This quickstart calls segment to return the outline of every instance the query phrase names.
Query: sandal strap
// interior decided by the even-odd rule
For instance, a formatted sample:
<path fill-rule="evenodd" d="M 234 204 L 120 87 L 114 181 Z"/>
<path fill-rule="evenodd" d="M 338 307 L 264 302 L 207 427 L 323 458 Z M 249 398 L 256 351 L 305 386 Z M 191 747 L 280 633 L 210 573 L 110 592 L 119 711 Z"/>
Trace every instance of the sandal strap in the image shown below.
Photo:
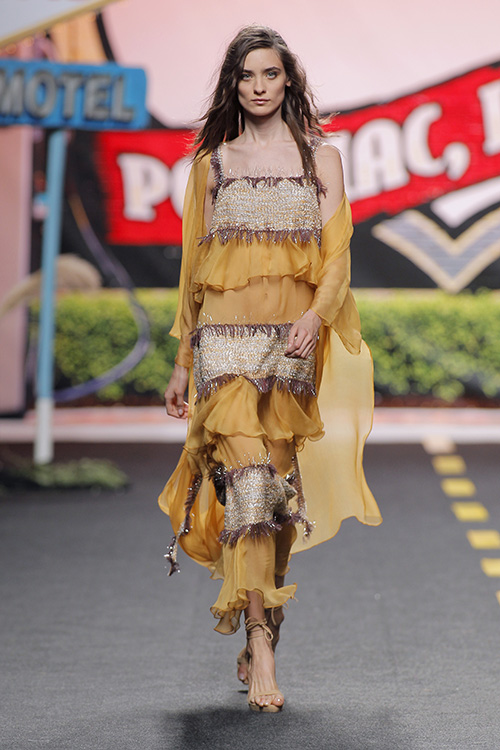
<path fill-rule="evenodd" d="M 271 608 L 270 613 L 271 611 L 270 618 L 272 623 L 275 627 L 279 627 L 278 623 L 276 621 L 275 616 L 277 611 L 283 612 L 282 611 L 282 606 L 278 606 L 278 607 Z"/>
<path fill-rule="evenodd" d="M 273 638 L 273 634 L 265 620 L 258 620 L 255 618 L 250 617 L 245 620 L 245 627 L 247 635 L 247 639 L 250 640 L 254 638 L 264 636 L 268 642 L 272 642 Z"/>

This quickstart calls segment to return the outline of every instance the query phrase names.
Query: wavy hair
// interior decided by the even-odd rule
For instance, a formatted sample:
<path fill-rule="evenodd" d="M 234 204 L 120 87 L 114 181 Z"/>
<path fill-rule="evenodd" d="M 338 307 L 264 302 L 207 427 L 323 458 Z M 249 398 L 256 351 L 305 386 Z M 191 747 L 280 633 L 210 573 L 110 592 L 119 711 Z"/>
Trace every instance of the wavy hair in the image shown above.
<path fill-rule="evenodd" d="M 253 50 L 267 48 L 274 50 L 281 60 L 287 77 L 290 83 L 285 88 L 285 97 L 282 106 L 282 119 L 286 122 L 297 145 L 301 156 L 304 174 L 315 180 L 317 176 L 313 154 L 310 143 L 313 138 L 324 137 L 324 132 L 321 126 L 318 111 L 302 65 L 279 34 L 272 29 L 264 26 L 250 25 L 241 29 L 229 45 L 222 63 L 216 87 L 209 101 L 209 107 L 201 119 L 204 123 L 194 141 L 196 159 L 213 150 L 223 141 L 233 140 L 245 129 L 244 112 L 239 104 L 237 88 L 247 55 Z"/>

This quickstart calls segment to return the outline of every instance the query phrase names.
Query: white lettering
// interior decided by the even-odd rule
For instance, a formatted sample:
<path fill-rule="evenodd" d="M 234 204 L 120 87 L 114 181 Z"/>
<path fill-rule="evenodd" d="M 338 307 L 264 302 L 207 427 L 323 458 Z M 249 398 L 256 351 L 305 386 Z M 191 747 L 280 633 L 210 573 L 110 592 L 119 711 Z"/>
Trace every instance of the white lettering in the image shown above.
<path fill-rule="evenodd" d="M 351 164 L 353 183 L 352 199 L 361 199 L 376 195 L 384 191 L 396 189 L 405 186 L 409 181 L 409 176 L 403 161 L 401 143 L 401 132 L 398 124 L 390 119 L 381 118 L 367 123 L 358 130 L 352 140 L 351 159 Z"/>
<path fill-rule="evenodd" d="M 63 106 L 62 113 L 64 118 L 70 118 L 74 116 L 75 112 L 76 94 L 81 85 L 83 78 L 82 74 L 67 73 L 63 73 L 58 80 L 59 85 L 63 88 Z"/>
<path fill-rule="evenodd" d="M 25 109 L 31 116 L 40 118 L 48 116 L 53 110 L 56 103 L 57 91 L 57 85 L 53 76 L 47 71 L 38 71 L 27 81 L 25 89 Z"/>
<path fill-rule="evenodd" d="M 140 221 L 153 222 L 156 217 L 155 207 L 164 201 L 169 196 L 170 180 L 170 173 L 165 164 L 155 157 L 139 154 L 119 154 L 117 161 L 122 173 L 124 196 L 124 217 L 133 221 Z"/>
<path fill-rule="evenodd" d="M 84 117 L 96 121 L 105 121 L 109 116 L 109 89 L 111 81 L 111 75 L 106 75 L 96 74 L 89 77 L 85 83 L 84 88 Z"/>
<path fill-rule="evenodd" d="M 468 168 L 470 161 L 470 152 L 466 144 L 455 142 L 447 145 L 441 157 L 433 157 L 429 147 L 429 132 L 431 125 L 439 120 L 442 114 L 441 106 L 436 103 L 426 103 L 413 110 L 407 117 L 403 126 L 403 138 L 406 161 L 409 171 L 417 175 L 427 177 L 433 177 L 446 172 L 447 176 L 451 179 L 456 180 L 460 179 Z"/>
<path fill-rule="evenodd" d="M 132 121 L 134 117 L 134 109 L 130 107 L 125 106 L 124 100 L 125 96 L 125 81 L 124 76 L 119 76 L 115 81 L 112 88 L 111 107 L 111 118 L 119 122 L 128 123 Z"/>
<path fill-rule="evenodd" d="M 24 105 L 24 70 L 16 70 L 8 81 L 6 71 L 0 69 L 0 115 L 20 116 L 22 114 Z"/>
<path fill-rule="evenodd" d="M 432 177 L 444 172 L 443 159 L 434 157 L 429 148 L 429 131 L 432 124 L 440 119 L 443 111 L 438 103 L 426 103 L 413 110 L 406 119 L 403 126 L 403 136 L 406 160 L 409 170 L 419 176 Z"/>
<path fill-rule="evenodd" d="M 483 150 L 485 154 L 492 155 L 500 153 L 500 81 L 498 80 L 479 87 L 477 93 L 481 105 L 485 138 L 483 145 Z"/>

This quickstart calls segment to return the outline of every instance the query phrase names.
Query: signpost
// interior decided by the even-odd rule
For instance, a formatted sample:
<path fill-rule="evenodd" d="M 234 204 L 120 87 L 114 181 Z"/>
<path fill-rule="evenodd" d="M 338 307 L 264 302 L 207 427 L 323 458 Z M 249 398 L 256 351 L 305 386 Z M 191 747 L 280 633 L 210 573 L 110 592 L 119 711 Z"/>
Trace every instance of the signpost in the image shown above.
<path fill-rule="evenodd" d="M 67 129 L 112 130 L 134 130 L 146 128 L 150 119 L 145 106 L 146 78 L 143 69 L 125 68 L 112 63 L 98 66 L 65 64 L 7 59 L 0 61 L 0 126 L 15 125 L 32 125 L 53 129 L 48 140 L 47 175 L 47 205 L 48 213 L 44 228 L 42 247 L 42 282 L 38 351 L 36 412 L 37 424 L 34 451 L 34 462 L 40 464 L 49 463 L 53 457 L 52 418 L 53 406 L 53 370 L 54 298 L 56 263 L 60 243 Z"/>

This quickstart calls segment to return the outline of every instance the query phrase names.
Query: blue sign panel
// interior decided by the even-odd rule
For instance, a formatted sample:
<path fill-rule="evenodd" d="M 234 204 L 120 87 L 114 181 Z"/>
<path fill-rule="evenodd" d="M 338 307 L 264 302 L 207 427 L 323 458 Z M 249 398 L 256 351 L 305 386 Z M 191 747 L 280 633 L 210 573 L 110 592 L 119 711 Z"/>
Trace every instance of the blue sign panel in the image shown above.
<path fill-rule="evenodd" d="M 100 130 L 123 130 L 142 129 L 148 126 L 149 116 L 145 108 L 146 78 L 144 70 L 136 68 L 127 68 L 111 63 L 100 65 L 60 64 L 41 61 L 26 62 L 9 59 L 0 61 L 0 125 L 36 125 L 40 127 Z"/>

